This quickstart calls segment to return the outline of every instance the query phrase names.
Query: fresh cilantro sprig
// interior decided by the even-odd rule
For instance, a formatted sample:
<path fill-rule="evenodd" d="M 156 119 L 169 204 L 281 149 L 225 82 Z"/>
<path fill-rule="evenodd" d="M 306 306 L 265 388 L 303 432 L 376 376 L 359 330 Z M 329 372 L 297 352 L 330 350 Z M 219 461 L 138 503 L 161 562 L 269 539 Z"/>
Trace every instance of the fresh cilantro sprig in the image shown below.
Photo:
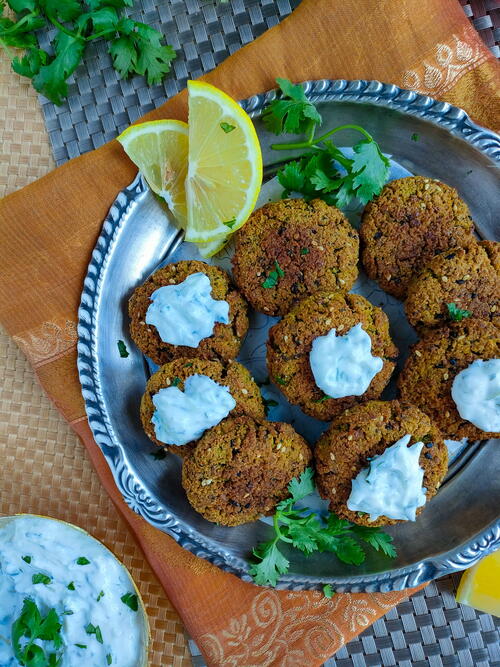
<path fill-rule="evenodd" d="M 450 320 L 454 321 L 459 322 L 466 318 L 470 317 L 471 313 L 470 311 L 459 308 L 456 304 L 452 302 L 447 304 L 448 315 Z"/>
<path fill-rule="evenodd" d="M 18 74 L 30 78 L 35 89 L 56 104 L 62 104 L 68 93 L 67 80 L 79 64 L 89 43 L 100 38 L 107 39 L 114 67 L 122 78 L 135 73 L 146 76 L 149 85 L 158 83 L 170 69 L 170 63 L 175 57 L 175 52 L 171 46 L 162 44 L 163 34 L 148 25 L 133 20 L 122 14 L 124 8 L 133 6 L 133 0 L 6 0 L 0 0 L 0 44 L 12 61 L 12 67 Z M 40 48 L 37 30 L 55 27 L 57 31 L 48 51 Z M 6 5 L 13 11 L 13 19 L 3 15 Z M 21 57 L 15 55 L 11 47 L 25 49 Z"/>
<path fill-rule="evenodd" d="M 296 508 L 295 505 L 314 491 L 313 472 L 312 468 L 307 468 L 298 479 L 293 479 L 288 486 L 290 497 L 279 503 L 273 521 L 275 535 L 272 540 L 260 544 L 252 551 L 257 561 L 251 564 L 249 572 L 257 584 L 275 586 L 281 576 L 288 571 L 290 563 L 279 547 L 280 542 L 284 542 L 301 551 L 307 556 L 316 551 L 334 553 L 338 559 L 348 564 L 359 565 L 365 560 L 366 554 L 360 542 L 366 543 L 389 557 L 395 557 L 396 553 L 392 541 L 392 537 L 375 527 L 357 526 L 330 513 L 325 517 L 308 509 Z"/>
<path fill-rule="evenodd" d="M 62 656 L 58 651 L 62 646 L 63 642 L 61 631 L 62 624 L 54 608 L 51 608 L 44 617 L 35 602 L 29 598 L 25 598 L 20 615 L 14 622 L 11 629 L 11 638 L 14 655 L 18 662 L 25 667 L 56 667 L 60 664 Z M 49 650 L 40 644 L 40 640 L 52 643 Z"/>
<path fill-rule="evenodd" d="M 288 163 L 277 172 L 278 179 L 284 189 L 283 196 L 287 198 L 293 191 L 302 194 L 305 199 L 321 198 L 329 204 L 344 209 L 355 196 L 364 204 L 380 192 L 388 177 L 390 166 L 388 158 L 384 156 L 374 138 L 362 126 L 347 124 L 334 128 L 322 135 L 316 137 L 316 129 L 322 119 L 314 104 L 309 101 L 300 85 L 294 85 L 286 79 L 276 79 L 282 93 L 281 99 L 273 100 L 263 113 L 263 121 L 267 128 L 276 134 L 290 133 L 294 134 L 303 133 L 306 140 L 298 142 L 271 144 L 274 150 L 302 150 L 307 151 L 298 158 Z M 353 148 L 354 154 L 351 158 L 347 156 L 329 139 L 335 134 L 345 130 L 354 130 L 364 136 Z"/>

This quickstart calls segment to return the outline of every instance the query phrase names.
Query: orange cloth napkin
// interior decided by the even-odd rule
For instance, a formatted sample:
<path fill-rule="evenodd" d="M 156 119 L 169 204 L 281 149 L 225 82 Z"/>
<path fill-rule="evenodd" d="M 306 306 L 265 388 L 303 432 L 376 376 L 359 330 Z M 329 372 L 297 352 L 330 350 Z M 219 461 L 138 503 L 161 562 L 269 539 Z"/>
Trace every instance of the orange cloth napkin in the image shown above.
<path fill-rule="evenodd" d="M 182 550 L 173 539 L 153 528 L 125 505 L 88 427 L 76 369 L 76 322 L 83 277 L 103 219 L 118 192 L 134 178 L 135 168 L 124 156 L 117 141 L 76 159 L 0 202 L 0 320 L 29 358 L 43 387 L 85 444 L 101 480 L 129 524 L 166 591 L 211 666 L 314 666 L 320 663 L 412 591 L 383 594 L 338 594 L 330 601 L 318 592 L 278 592 L 249 585 Z M 456 0 L 305 0 L 289 18 L 231 57 L 205 78 L 238 99 L 272 88 L 277 75 L 297 81 L 323 78 L 380 79 L 463 106 L 476 121 L 493 128 L 499 119 L 499 67 L 469 23 Z M 186 118 L 186 97 L 180 93 L 146 118 Z"/>

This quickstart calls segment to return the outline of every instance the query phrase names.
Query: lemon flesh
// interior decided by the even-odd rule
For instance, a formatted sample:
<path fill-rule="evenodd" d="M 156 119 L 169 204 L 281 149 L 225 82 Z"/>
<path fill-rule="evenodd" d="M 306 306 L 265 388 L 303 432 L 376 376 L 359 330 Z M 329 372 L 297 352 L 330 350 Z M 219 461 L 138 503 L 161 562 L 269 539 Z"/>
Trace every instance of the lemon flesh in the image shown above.
<path fill-rule="evenodd" d="M 189 99 L 189 165 L 185 184 L 187 211 L 186 241 L 201 243 L 220 242 L 242 226 L 253 210 L 262 183 L 262 156 L 259 142 L 251 119 L 232 98 L 213 86 L 204 82 L 190 81 L 188 85 Z"/>
<path fill-rule="evenodd" d="M 500 617 L 500 549 L 482 559 L 475 565 L 463 573 L 456 597 L 457 601 L 484 612 Z"/>
<path fill-rule="evenodd" d="M 185 229 L 187 222 L 186 200 L 184 186 L 188 168 L 188 125 L 182 121 L 172 120 L 158 120 L 131 126 L 121 134 L 118 138 L 128 156 L 137 166 L 152 190 L 164 199 L 180 227 Z"/>

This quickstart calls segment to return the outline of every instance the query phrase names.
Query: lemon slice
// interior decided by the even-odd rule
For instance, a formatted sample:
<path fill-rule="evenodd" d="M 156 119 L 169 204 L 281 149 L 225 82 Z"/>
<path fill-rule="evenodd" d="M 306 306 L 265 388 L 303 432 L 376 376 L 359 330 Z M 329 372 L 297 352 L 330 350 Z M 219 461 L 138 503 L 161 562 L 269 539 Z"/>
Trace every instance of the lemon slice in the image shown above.
<path fill-rule="evenodd" d="M 188 124 L 175 120 L 160 120 L 134 125 L 123 132 L 118 138 L 128 156 L 137 166 L 153 191 L 164 198 L 175 219 L 182 228 L 186 227 L 187 217 L 184 184 L 187 172 L 188 158 Z"/>
<path fill-rule="evenodd" d="M 262 156 L 259 142 L 251 119 L 233 99 L 212 85 L 203 82 L 188 81 L 189 101 L 189 167 L 185 184 L 187 207 L 186 241 L 205 243 L 224 239 L 243 225 L 252 211 L 259 192 L 262 179 Z"/>
<path fill-rule="evenodd" d="M 457 601 L 479 610 L 496 616 L 500 616 L 500 549 L 484 558 L 471 568 L 466 571 L 462 576 L 456 597 Z"/>

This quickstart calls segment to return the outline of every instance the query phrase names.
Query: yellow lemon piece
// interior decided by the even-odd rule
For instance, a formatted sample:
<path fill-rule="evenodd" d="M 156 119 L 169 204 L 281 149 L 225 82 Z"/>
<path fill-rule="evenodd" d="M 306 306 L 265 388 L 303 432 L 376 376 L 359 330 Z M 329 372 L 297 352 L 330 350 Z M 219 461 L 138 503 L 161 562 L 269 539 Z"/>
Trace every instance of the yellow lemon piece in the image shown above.
<path fill-rule="evenodd" d="M 200 254 L 203 258 L 208 258 L 212 257 L 221 251 L 229 241 L 230 236 L 229 235 L 223 238 L 212 242 L 206 243 L 197 243 L 198 250 Z"/>
<path fill-rule="evenodd" d="M 485 557 L 475 565 L 463 573 L 456 597 L 457 601 L 484 612 L 500 617 L 500 550 L 497 551 Z"/>
<path fill-rule="evenodd" d="M 189 166 L 185 182 L 187 213 L 186 241 L 205 243 L 223 240 L 243 225 L 252 211 L 258 196 L 262 180 L 262 157 L 260 145 L 251 119 L 235 101 L 219 89 L 205 82 L 191 81 L 188 84 L 189 100 Z"/>
<path fill-rule="evenodd" d="M 185 191 L 184 184 L 188 169 L 188 125 L 182 121 L 172 120 L 160 120 L 133 125 L 123 132 L 118 138 L 128 156 L 137 166 L 153 191 L 164 198 L 173 215 L 180 227 L 185 228 L 187 220 Z"/>

